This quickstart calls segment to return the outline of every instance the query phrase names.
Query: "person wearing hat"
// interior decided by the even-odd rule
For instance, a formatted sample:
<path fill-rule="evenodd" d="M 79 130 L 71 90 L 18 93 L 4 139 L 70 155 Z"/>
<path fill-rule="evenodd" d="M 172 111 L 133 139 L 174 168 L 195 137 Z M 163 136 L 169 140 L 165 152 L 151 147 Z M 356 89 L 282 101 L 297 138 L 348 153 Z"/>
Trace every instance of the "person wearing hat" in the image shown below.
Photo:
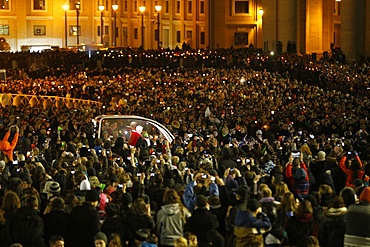
<path fill-rule="evenodd" d="M 266 214 L 263 213 L 261 204 L 255 199 L 250 199 L 247 203 L 247 210 L 238 210 L 235 219 L 235 228 L 234 230 L 236 238 L 236 247 L 246 246 L 254 242 L 258 242 L 263 244 L 263 234 L 266 229 L 271 229 L 271 224 L 269 219 Z"/>
<path fill-rule="evenodd" d="M 100 195 L 99 190 L 93 189 L 87 191 L 85 197 L 85 202 L 80 206 L 74 208 L 71 213 L 71 222 L 69 230 L 70 238 L 70 242 L 67 246 L 75 247 L 79 247 L 83 246 L 94 247 L 94 236 L 99 232 L 100 224 L 99 219 L 99 215 L 96 208 L 100 199 Z"/>
<path fill-rule="evenodd" d="M 318 188 L 322 182 L 322 177 L 325 172 L 325 168 L 326 170 L 328 167 L 326 159 L 326 153 L 323 151 L 319 151 L 315 160 L 310 163 L 309 169 L 311 173 L 314 178 L 315 179 L 313 184 L 311 190 L 316 191 L 318 190 Z"/>
<path fill-rule="evenodd" d="M 107 235 L 102 232 L 98 232 L 94 237 L 94 239 L 93 237 L 95 247 L 106 247 L 108 242 Z"/>
<path fill-rule="evenodd" d="M 137 141 L 138 143 L 139 138 L 142 138 L 143 126 L 139 125 L 134 129 L 132 129 L 131 134 L 129 140 L 129 142 L 128 142 L 131 148 L 136 147 Z"/>
<path fill-rule="evenodd" d="M 346 225 L 346 229 L 344 239 L 344 246 L 351 246 L 355 247 L 366 246 L 370 246 L 370 186 L 363 189 L 359 199 L 361 201 L 357 204 L 352 204 L 348 209 L 345 218 Z"/>

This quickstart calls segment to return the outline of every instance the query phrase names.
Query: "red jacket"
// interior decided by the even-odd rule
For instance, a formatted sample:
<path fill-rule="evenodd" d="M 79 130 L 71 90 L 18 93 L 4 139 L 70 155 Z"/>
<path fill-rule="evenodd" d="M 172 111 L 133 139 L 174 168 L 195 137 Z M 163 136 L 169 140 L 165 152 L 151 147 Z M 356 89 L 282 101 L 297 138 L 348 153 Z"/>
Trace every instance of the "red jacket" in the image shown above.
<path fill-rule="evenodd" d="M 138 140 L 141 136 L 141 134 L 135 130 L 132 130 L 129 140 L 129 145 L 133 147 L 137 147 L 136 146 Z"/>
<path fill-rule="evenodd" d="M 12 162 L 13 160 L 13 154 L 14 148 L 16 147 L 18 140 L 19 134 L 17 131 L 14 135 L 14 137 L 11 143 L 8 142 L 8 139 L 10 135 L 10 134 L 9 130 L 4 137 L 4 138 L 0 143 L 0 149 Z"/>
<path fill-rule="evenodd" d="M 339 165 L 343 172 L 347 174 L 347 176 L 346 187 L 350 187 L 354 188 L 353 181 L 357 178 L 362 178 L 365 172 L 364 170 L 359 169 L 356 177 L 354 174 L 354 171 L 346 166 L 346 164 L 347 156 L 343 156 L 340 161 L 339 164 Z M 360 166 L 361 169 L 362 167 L 362 163 L 361 159 L 357 156 L 355 156 L 355 159 L 359 162 Z"/>
<path fill-rule="evenodd" d="M 304 162 L 303 161 L 300 165 L 300 169 L 301 167 L 305 172 L 305 178 L 297 184 L 294 183 L 296 183 L 295 179 L 293 175 L 293 168 L 291 163 L 290 163 L 287 165 L 285 173 L 288 184 L 289 189 L 295 193 L 298 194 L 308 194 L 309 190 L 309 174 L 306 166 Z"/>

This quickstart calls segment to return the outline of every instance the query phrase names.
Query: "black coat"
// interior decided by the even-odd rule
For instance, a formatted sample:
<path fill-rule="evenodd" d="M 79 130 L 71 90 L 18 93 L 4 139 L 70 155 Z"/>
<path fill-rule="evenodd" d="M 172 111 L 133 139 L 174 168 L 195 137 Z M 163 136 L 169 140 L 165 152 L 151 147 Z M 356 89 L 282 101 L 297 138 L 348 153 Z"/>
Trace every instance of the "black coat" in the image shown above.
<path fill-rule="evenodd" d="M 125 220 L 125 224 L 126 224 L 128 228 L 126 236 L 126 240 L 129 240 L 130 244 L 129 246 L 131 246 L 135 239 L 141 241 L 140 237 L 135 233 L 140 229 L 145 229 L 154 230 L 155 225 L 154 220 L 150 217 L 146 215 L 143 215 L 129 214 Z"/>
<path fill-rule="evenodd" d="M 41 247 L 45 246 L 44 239 L 44 225 L 42 220 L 37 211 L 30 207 L 21 207 L 17 212 L 15 216 L 14 220 L 11 224 L 10 229 L 11 238 L 13 243 L 19 243 L 26 247 Z"/>
<path fill-rule="evenodd" d="M 209 210 L 205 209 L 196 209 L 186 223 L 184 227 L 184 232 L 190 232 L 196 235 L 197 236 L 198 244 L 199 247 L 208 247 L 209 245 L 207 239 L 207 235 L 208 231 L 217 229 L 219 226 L 219 224 L 215 215 L 211 214 Z"/>
<path fill-rule="evenodd" d="M 122 222 L 124 221 L 120 218 L 122 217 L 114 216 L 116 217 L 110 217 L 106 219 L 105 220 L 102 226 L 101 231 L 104 233 L 109 237 L 110 235 L 114 233 L 119 234 L 122 243 L 124 243 L 127 229 L 127 225 Z"/>
<path fill-rule="evenodd" d="M 346 230 L 345 213 L 346 215 L 347 210 L 344 206 L 343 208 L 331 208 L 325 212 L 325 222 L 320 226 L 319 237 L 319 242 L 322 247 L 339 247 L 344 246 L 344 237 Z"/>
<path fill-rule="evenodd" d="M 69 229 L 69 242 L 68 246 L 73 247 L 79 247 L 83 246 L 88 247 L 95 247 L 93 239 L 94 237 L 99 231 L 100 224 L 99 219 L 99 215 L 96 209 L 89 203 L 85 202 L 82 206 L 78 206 L 73 209 L 71 213 L 71 223 Z"/>
<path fill-rule="evenodd" d="M 65 239 L 67 239 L 68 233 L 68 228 L 70 224 L 70 216 L 63 210 L 54 210 L 49 213 L 45 215 L 42 217 L 44 224 L 44 235 L 45 241 L 47 244 L 49 240 L 52 235 L 57 235 L 61 236 Z"/>

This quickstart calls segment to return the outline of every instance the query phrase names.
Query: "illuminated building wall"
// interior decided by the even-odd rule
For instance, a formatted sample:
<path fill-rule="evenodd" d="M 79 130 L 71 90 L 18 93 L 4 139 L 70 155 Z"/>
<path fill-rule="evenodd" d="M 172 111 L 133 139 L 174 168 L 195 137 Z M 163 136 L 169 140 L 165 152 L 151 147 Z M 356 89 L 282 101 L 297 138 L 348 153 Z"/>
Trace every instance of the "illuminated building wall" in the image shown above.
<path fill-rule="evenodd" d="M 332 0 L 155 0 L 80 0 L 81 4 L 79 19 L 80 30 L 76 28 L 77 16 L 74 0 L 0 0 L 0 36 L 5 38 L 13 51 L 20 50 L 23 45 L 49 45 L 61 47 L 65 46 L 65 13 L 62 6 L 68 2 L 70 8 L 67 12 L 67 42 L 69 46 L 78 44 L 76 34 L 80 31 L 79 42 L 85 44 L 100 44 L 102 39 L 105 46 L 113 46 L 113 40 L 114 12 L 111 5 L 117 3 L 119 7 L 116 13 L 116 29 L 117 39 L 116 46 L 138 48 L 142 43 L 142 16 L 144 24 L 144 49 L 157 49 L 157 16 L 154 6 L 158 4 L 162 6 L 160 13 L 160 43 L 162 47 L 174 48 L 181 45 L 185 41 L 193 48 L 221 48 L 254 46 L 265 50 L 276 51 L 278 40 L 282 43 L 283 51 L 286 51 L 288 41 L 296 42 L 297 52 L 304 54 L 316 53 L 321 54 L 325 51 L 329 51 L 331 43 L 341 47 L 350 59 L 361 55 L 370 57 L 370 0 L 343 0 L 339 2 Z M 101 12 L 98 5 L 104 5 L 102 30 L 100 29 L 101 21 Z M 143 15 L 138 8 L 142 5 L 146 5 L 146 10 Z"/>

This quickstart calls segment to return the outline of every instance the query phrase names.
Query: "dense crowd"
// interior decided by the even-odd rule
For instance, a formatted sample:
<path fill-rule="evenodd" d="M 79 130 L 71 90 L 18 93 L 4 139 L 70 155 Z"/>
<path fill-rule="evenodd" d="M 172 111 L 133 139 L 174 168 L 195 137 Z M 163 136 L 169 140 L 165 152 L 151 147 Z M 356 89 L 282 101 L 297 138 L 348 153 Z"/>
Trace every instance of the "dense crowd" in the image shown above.
<path fill-rule="evenodd" d="M 271 55 L 248 49 L 231 49 L 214 51 L 148 51 L 102 52 L 90 58 L 83 53 L 39 53 L 1 54 L 3 67 L 15 60 L 19 68 L 7 70 L 8 79 L 0 83 L 3 106 L 0 110 L 0 149 L 2 153 L 0 164 L 0 246 L 64 246 L 128 246 L 366 246 L 370 233 L 370 190 L 367 186 L 370 174 L 368 121 L 369 62 L 342 63 L 329 59 L 314 62 L 296 54 Z M 103 103 L 59 106 L 12 106 L 4 102 L 7 94 L 47 95 L 90 100 Z M 92 121 L 97 115 L 136 115 L 153 119 L 166 126 L 176 136 L 172 142 L 135 121 L 125 125 L 114 119 L 106 123 L 99 139 Z"/>

